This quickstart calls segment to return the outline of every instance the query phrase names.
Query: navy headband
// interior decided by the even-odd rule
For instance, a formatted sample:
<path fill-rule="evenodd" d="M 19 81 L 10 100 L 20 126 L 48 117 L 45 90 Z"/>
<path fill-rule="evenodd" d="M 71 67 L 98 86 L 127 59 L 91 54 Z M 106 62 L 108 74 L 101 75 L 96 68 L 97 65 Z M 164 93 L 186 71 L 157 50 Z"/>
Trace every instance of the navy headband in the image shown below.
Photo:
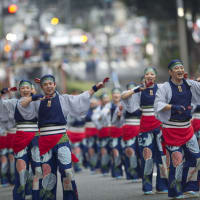
<path fill-rule="evenodd" d="M 55 83 L 55 77 L 53 75 L 47 74 L 48 75 L 44 75 L 40 80 L 40 83 L 42 86 L 43 82 L 44 82 L 48 80 L 49 80 Z"/>
<path fill-rule="evenodd" d="M 25 85 L 30 85 L 28 86 L 32 87 L 32 83 L 28 80 L 21 80 L 19 84 L 19 88 Z"/>
<path fill-rule="evenodd" d="M 144 74 L 146 74 L 146 73 L 151 71 L 152 72 L 156 75 L 157 75 L 157 71 L 155 67 L 147 67 L 146 69 L 145 67 Z"/>
<path fill-rule="evenodd" d="M 183 62 L 182 61 L 178 59 L 175 59 L 171 61 L 168 65 L 168 69 L 171 69 L 176 66 L 181 66 L 179 65 L 183 66 Z"/>

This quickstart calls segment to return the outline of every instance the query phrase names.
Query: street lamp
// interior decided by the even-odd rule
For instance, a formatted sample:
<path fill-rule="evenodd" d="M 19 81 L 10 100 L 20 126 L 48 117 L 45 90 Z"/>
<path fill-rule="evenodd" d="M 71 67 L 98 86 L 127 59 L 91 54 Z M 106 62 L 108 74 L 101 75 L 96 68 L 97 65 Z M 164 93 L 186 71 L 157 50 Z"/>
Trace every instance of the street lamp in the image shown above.
<path fill-rule="evenodd" d="M 55 17 L 54 16 L 51 20 L 51 24 L 53 25 L 57 25 L 59 22 L 59 18 Z"/>

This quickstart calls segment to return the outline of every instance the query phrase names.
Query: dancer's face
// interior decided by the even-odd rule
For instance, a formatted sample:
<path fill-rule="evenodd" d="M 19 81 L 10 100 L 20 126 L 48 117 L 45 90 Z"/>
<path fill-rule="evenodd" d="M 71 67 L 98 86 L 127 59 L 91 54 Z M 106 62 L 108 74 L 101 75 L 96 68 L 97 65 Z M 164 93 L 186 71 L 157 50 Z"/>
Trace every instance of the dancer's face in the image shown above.
<path fill-rule="evenodd" d="M 184 66 L 180 65 L 176 65 L 176 66 L 169 70 L 169 73 L 172 78 L 173 79 L 179 81 L 183 79 L 184 77 Z"/>
<path fill-rule="evenodd" d="M 110 102 L 110 100 L 109 96 L 107 96 L 103 98 L 102 101 L 102 105 L 105 105 Z"/>
<path fill-rule="evenodd" d="M 121 98 L 121 94 L 119 93 L 116 93 L 112 94 L 112 99 L 114 103 L 119 103 Z"/>
<path fill-rule="evenodd" d="M 146 83 L 153 82 L 154 83 L 156 79 L 156 74 L 154 72 L 150 71 L 146 73 L 144 77 Z"/>
<path fill-rule="evenodd" d="M 20 90 L 20 93 L 21 97 L 29 97 L 30 96 L 32 91 L 32 87 L 31 87 L 28 85 L 25 85 L 21 86 L 19 90 Z"/>
<path fill-rule="evenodd" d="M 43 82 L 41 86 L 43 91 L 45 95 L 53 95 L 55 92 L 56 87 L 56 83 L 50 80 L 46 80 L 44 83 Z"/>

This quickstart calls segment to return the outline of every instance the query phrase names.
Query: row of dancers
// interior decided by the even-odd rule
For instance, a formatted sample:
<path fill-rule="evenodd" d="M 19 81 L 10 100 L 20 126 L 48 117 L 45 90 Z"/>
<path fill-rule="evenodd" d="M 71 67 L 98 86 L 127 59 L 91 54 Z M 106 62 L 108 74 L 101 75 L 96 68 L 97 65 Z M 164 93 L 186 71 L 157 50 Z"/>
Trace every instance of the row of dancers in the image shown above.
<path fill-rule="evenodd" d="M 156 193 L 163 194 L 168 193 L 169 198 L 180 199 L 187 197 L 199 197 L 199 184 L 200 156 L 198 140 L 199 140 L 200 121 L 200 82 L 184 77 L 184 67 L 182 62 L 176 59 L 171 61 L 168 66 L 169 76 L 169 81 L 160 84 L 156 84 L 157 70 L 153 67 L 147 67 L 144 72 L 144 81 L 138 85 L 132 82 L 127 85 L 127 90 L 122 92 L 120 88 L 113 88 L 111 102 L 109 95 L 103 92 L 99 100 L 93 94 L 106 85 L 107 79 L 98 83 L 89 90 L 77 95 L 59 94 L 56 90 L 56 81 L 53 75 L 46 75 L 36 81 L 41 87 L 43 94 L 35 94 L 32 83 L 28 80 L 22 80 L 19 84 L 20 99 L 5 97 L 11 92 L 15 92 L 16 88 L 5 88 L 1 91 L 0 108 L 0 129 L 1 183 L 3 187 L 14 183 L 13 200 L 25 200 L 29 194 L 32 199 L 44 199 L 49 200 L 56 199 L 57 175 L 57 169 L 60 173 L 63 191 L 63 200 L 78 200 L 78 193 L 72 168 L 76 171 L 81 171 L 80 163 L 94 171 L 99 169 L 103 175 L 110 173 L 112 177 L 119 178 L 123 175 L 123 165 L 125 170 L 126 178 L 135 182 L 142 179 L 142 190 L 146 196 L 154 194 L 152 181 L 154 164 L 157 168 L 156 183 Z"/>

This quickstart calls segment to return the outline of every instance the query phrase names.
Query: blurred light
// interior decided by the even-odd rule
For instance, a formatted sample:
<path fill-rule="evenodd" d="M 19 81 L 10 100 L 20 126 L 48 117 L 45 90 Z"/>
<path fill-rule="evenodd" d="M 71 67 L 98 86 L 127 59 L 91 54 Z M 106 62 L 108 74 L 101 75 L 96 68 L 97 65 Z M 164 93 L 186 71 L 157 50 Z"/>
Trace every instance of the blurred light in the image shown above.
<path fill-rule="evenodd" d="M 185 16 L 184 15 L 184 8 L 180 7 L 179 7 L 177 11 L 178 12 L 178 16 L 181 17 Z"/>
<path fill-rule="evenodd" d="M 81 37 L 81 41 L 82 43 L 86 43 L 88 41 L 88 37 L 86 35 L 82 35 Z"/>
<path fill-rule="evenodd" d="M 51 24 L 53 25 L 57 25 L 59 22 L 59 18 L 54 17 L 54 18 L 51 19 Z"/>
<path fill-rule="evenodd" d="M 18 9 L 18 6 L 16 4 L 12 4 L 8 6 L 8 12 L 12 14 L 16 13 Z"/>
<path fill-rule="evenodd" d="M 147 43 L 146 48 L 146 53 L 149 55 L 153 55 L 154 53 L 154 47 L 152 43 Z"/>
<path fill-rule="evenodd" d="M 16 41 L 17 37 L 16 34 L 10 33 L 9 32 L 6 36 L 6 38 L 8 41 L 12 41 L 12 42 Z"/>
<path fill-rule="evenodd" d="M 112 27 L 107 25 L 107 26 L 104 27 L 104 32 L 107 34 L 112 34 L 113 32 L 113 28 Z"/>
<path fill-rule="evenodd" d="M 200 27 L 200 19 L 197 19 L 196 22 L 197 26 Z"/>
<path fill-rule="evenodd" d="M 11 48 L 11 45 L 7 44 L 4 46 L 4 50 L 6 53 L 10 52 Z"/>
<path fill-rule="evenodd" d="M 52 34 L 54 31 L 55 30 L 51 27 L 46 27 L 45 30 L 48 34 Z"/>
<path fill-rule="evenodd" d="M 1 81 L 5 79 L 6 79 L 6 70 L 5 72 L 4 68 L 0 68 L 0 79 Z"/>
<path fill-rule="evenodd" d="M 192 20 L 192 16 L 191 12 L 186 12 L 185 16 L 187 20 L 190 20 L 188 21 Z"/>
<path fill-rule="evenodd" d="M 177 11 L 178 17 L 184 17 L 184 5 L 183 0 L 176 0 L 177 7 Z"/>
<path fill-rule="evenodd" d="M 135 43 L 138 44 L 142 43 L 142 40 L 141 39 L 137 37 L 136 39 L 135 37 Z"/>

